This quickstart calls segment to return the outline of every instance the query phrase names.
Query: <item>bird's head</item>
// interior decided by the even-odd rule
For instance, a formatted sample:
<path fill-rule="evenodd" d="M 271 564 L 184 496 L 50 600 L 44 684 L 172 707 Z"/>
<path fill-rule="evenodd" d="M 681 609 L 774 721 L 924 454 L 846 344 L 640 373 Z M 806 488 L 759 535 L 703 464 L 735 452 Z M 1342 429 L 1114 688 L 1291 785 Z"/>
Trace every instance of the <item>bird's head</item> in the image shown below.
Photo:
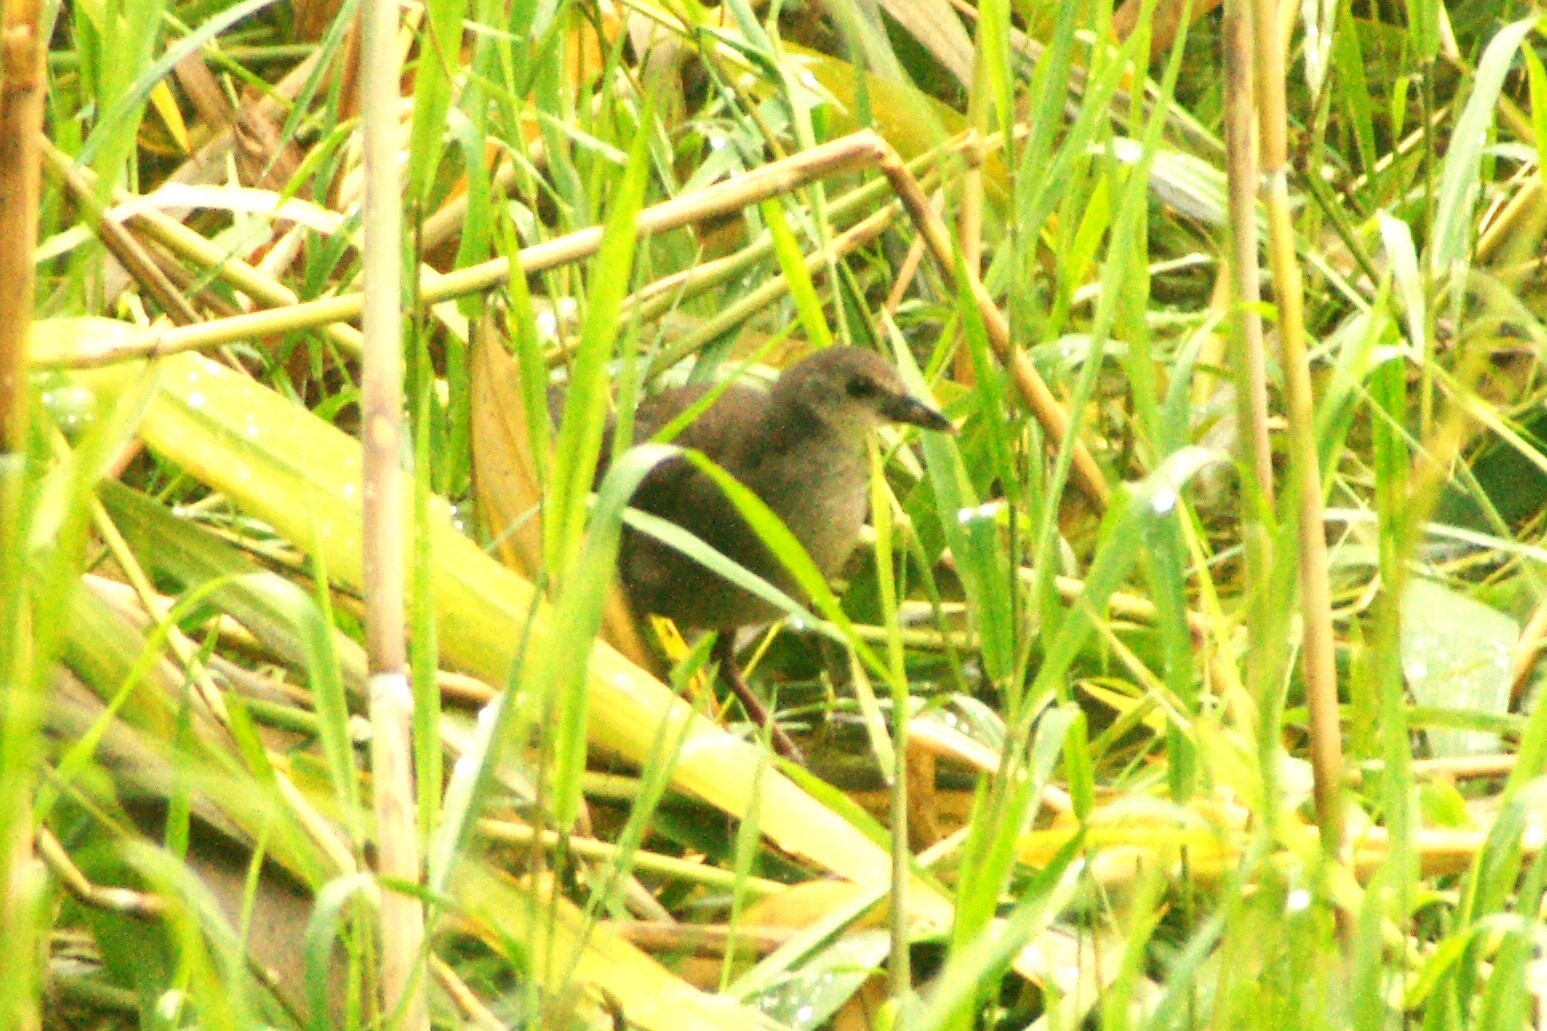
<path fill-rule="evenodd" d="M 800 404 L 833 430 L 846 436 L 857 436 L 886 423 L 907 423 L 929 429 L 955 433 L 955 429 L 942 413 L 909 392 L 896 368 L 872 351 L 854 347 L 828 347 L 786 369 L 773 388 L 775 402 Z"/>

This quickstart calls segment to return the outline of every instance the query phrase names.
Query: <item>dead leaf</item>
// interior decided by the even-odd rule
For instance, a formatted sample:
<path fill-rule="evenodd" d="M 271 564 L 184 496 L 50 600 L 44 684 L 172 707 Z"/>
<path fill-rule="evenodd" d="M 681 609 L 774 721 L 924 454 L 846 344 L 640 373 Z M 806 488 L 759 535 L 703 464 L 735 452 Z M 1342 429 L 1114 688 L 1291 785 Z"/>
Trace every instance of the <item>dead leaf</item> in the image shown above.
<path fill-rule="evenodd" d="M 535 583 L 542 564 L 541 504 L 543 463 L 533 449 L 518 365 L 505 350 L 487 319 L 475 335 L 471 357 L 471 442 L 474 491 L 481 518 L 493 534 L 495 553 L 502 563 Z M 651 668 L 654 664 L 639 635 L 632 616 L 616 583 L 610 586 L 602 626 L 602 637 L 637 666 Z"/>

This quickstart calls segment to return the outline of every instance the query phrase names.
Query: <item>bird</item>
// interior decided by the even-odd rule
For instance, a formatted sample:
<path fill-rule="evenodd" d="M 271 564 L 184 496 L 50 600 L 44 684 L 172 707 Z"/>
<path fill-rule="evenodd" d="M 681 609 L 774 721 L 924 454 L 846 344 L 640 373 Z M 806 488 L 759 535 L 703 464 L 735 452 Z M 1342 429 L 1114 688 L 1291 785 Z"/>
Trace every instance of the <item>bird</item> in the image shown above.
<path fill-rule="evenodd" d="M 901 423 L 941 432 L 956 432 L 947 416 L 909 391 L 895 367 L 872 350 L 832 345 L 786 368 L 769 389 L 733 381 L 670 441 L 702 453 L 761 499 L 801 544 L 826 579 L 840 572 L 856 547 L 867 513 L 869 490 L 868 433 L 883 425 Z M 741 628 L 770 622 L 783 613 L 777 606 L 725 580 L 679 550 L 633 527 L 625 527 L 619 548 L 618 575 L 633 611 L 668 617 L 683 630 L 718 632 L 714 653 L 722 674 L 754 721 L 768 726 L 777 749 L 796 759 L 800 753 L 742 681 L 734 660 L 734 633 Z M 688 531 L 725 556 L 790 595 L 800 597 L 795 581 L 716 483 L 680 454 L 655 465 L 638 487 L 630 505 Z M 666 389 L 644 399 L 636 410 L 634 440 L 649 440 L 717 388 L 708 383 Z"/>

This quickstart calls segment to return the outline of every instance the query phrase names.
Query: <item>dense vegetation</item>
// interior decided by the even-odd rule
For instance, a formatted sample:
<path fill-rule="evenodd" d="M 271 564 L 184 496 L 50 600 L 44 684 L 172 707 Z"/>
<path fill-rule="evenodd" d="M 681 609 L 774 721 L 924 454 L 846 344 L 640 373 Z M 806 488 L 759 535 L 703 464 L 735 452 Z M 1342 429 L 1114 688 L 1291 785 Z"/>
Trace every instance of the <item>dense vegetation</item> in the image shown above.
<path fill-rule="evenodd" d="M 1540 1020 L 1546 715 L 1534 702 L 1544 617 L 1541 262 L 1547 75 L 1527 4 L 1016 3 L 885 0 L 863 4 L 432 0 L 371 18 L 348 3 L 127 3 L 10 6 L 0 170 L 0 424 L 9 453 L 0 523 L 0 841 L 0 1023 L 7 1027 L 502 1026 L 1043 1028 L 1524 1027 Z M 596 486 L 604 422 L 662 383 L 773 370 L 832 342 L 880 349 L 951 417 L 959 435 L 886 432 L 873 452 L 872 536 L 832 591 L 752 503 L 744 507 L 810 594 L 741 648 L 742 665 L 811 758 L 807 769 L 774 758 L 759 728 L 716 699 L 705 643 L 634 623 L 608 587 L 630 487 L 661 451 L 620 454 Z M 26 131 L 26 24 L 44 25 L 43 138 Z M 6 379 L 29 319 L 27 391 Z M 14 220 L 42 166 L 36 232 Z M 411 670 L 411 696 L 379 671 Z"/>

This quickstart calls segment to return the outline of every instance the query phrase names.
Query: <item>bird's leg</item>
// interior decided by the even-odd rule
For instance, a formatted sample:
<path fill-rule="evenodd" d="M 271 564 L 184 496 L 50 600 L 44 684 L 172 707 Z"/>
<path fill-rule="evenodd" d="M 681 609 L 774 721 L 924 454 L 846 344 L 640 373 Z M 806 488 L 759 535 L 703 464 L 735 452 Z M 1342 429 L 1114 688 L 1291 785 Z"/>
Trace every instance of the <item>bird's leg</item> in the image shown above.
<path fill-rule="evenodd" d="M 801 765 L 806 764 L 803 755 L 797 745 L 777 723 L 772 714 L 752 691 L 742 676 L 735 656 L 734 631 L 720 631 L 713 647 L 712 656 L 718 665 L 721 676 L 740 702 L 749 719 L 756 725 L 767 728 L 774 748 L 783 757 Z"/>

